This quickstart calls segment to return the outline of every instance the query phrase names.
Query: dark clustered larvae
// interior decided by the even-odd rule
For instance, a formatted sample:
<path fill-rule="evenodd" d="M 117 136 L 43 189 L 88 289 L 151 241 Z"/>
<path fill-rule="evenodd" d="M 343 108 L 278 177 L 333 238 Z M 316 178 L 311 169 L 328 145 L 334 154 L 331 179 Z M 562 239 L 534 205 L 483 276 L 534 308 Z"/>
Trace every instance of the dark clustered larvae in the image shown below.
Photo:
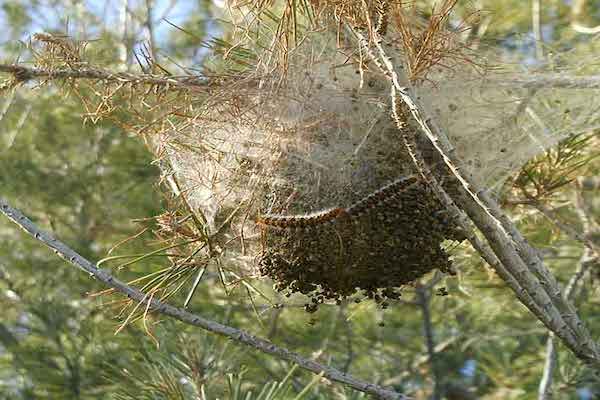
<path fill-rule="evenodd" d="M 387 307 L 389 301 L 399 297 L 401 288 L 436 268 L 444 272 L 452 273 L 451 259 L 441 246 L 444 240 L 464 240 L 463 236 L 446 211 L 425 183 L 419 181 L 409 187 L 371 203 L 360 212 L 342 213 L 332 220 L 314 225 L 285 227 L 263 226 L 265 245 L 259 261 L 260 272 L 273 280 L 275 289 L 288 296 L 295 292 L 308 296 L 309 300 L 305 307 L 306 311 L 313 312 L 325 301 L 341 302 L 351 296 L 371 299 L 383 308 Z"/>

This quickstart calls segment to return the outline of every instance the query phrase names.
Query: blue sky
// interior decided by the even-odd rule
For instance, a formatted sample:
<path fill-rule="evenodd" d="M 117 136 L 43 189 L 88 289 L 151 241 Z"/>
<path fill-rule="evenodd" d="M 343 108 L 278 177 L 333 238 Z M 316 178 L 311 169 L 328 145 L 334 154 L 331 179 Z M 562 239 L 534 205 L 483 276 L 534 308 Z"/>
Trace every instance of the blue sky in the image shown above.
<path fill-rule="evenodd" d="M 65 19 L 69 18 L 69 25 L 71 30 L 85 35 L 89 40 L 100 33 L 90 27 L 77 24 L 77 10 L 73 8 L 59 8 L 53 7 L 54 0 L 43 0 L 38 2 L 37 6 L 28 9 L 28 14 L 32 16 L 33 20 L 31 25 L 24 28 L 24 33 L 20 39 L 25 41 L 33 33 L 51 29 L 66 30 Z M 160 20 L 163 16 L 171 22 L 177 25 L 182 24 L 198 7 L 199 1 L 180 0 L 175 2 L 174 6 L 169 8 L 172 0 L 155 0 L 154 11 L 154 17 L 156 37 L 159 41 L 167 36 L 169 32 L 175 29 L 167 23 Z M 110 30 L 115 28 L 118 23 L 118 10 L 122 3 L 122 0 L 111 0 L 107 1 L 95 0 L 83 0 L 81 9 L 98 19 L 98 26 Z M 129 0 L 130 7 L 134 9 L 145 4 L 145 0 Z M 0 9 L 0 28 L 7 25 L 6 14 Z M 0 29 L 0 42 L 6 42 L 8 33 L 6 29 Z M 29 1 L 17 1 L 17 4 L 29 3 Z M 55 3 L 67 3 L 67 1 L 59 2 Z M 0 0 L 0 6 L 4 1 Z"/>

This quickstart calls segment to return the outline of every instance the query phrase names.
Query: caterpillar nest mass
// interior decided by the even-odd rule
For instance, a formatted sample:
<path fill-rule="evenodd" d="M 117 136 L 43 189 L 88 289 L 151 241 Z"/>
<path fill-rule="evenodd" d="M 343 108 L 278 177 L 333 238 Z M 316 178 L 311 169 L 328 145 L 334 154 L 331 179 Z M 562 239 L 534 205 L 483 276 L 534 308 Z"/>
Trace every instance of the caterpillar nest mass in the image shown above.
<path fill-rule="evenodd" d="M 236 82 L 235 91 L 228 90 L 226 100 L 218 98 L 193 123 L 201 134 L 178 135 L 180 145 L 168 155 L 191 208 L 201 211 L 220 246 L 227 249 L 227 262 L 248 269 L 249 260 L 258 260 L 259 273 L 273 280 L 275 289 L 287 295 L 301 293 L 309 297 L 307 311 L 314 311 L 319 303 L 326 301 L 340 302 L 351 296 L 367 297 L 384 306 L 388 299 L 398 298 L 401 288 L 435 268 L 450 272 L 451 261 L 442 246 L 444 241 L 463 239 L 443 207 L 425 184 L 415 177 L 410 158 L 398 136 L 398 130 L 390 115 L 388 81 L 373 67 L 361 71 L 343 52 L 335 36 L 314 36 L 292 55 L 284 84 L 279 76 Z M 432 158 L 433 151 L 423 144 L 422 152 Z M 356 43 L 348 43 L 348 48 L 356 48 Z M 257 216 L 256 225 L 250 222 Z"/>
<path fill-rule="evenodd" d="M 265 231 L 266 246 L 259 263 L 261 273 L 275 280 L 275 288 L 288 296 L 295 292 L 304 294 L 311 299 L 304 307 L 309 312 L 316 311 L 319 304 L 329 300 L 338 303 L 349 297 L 357 294 L 373 300 L 385 308 L 390 300 L 400 297 L 400 288 L 436 268 L 452 274 L 451 262 L 440 244 L 446 239 L 461 240 L 462 236 L 426 184 L 415 177 L 403 177 L 387 185 L 346 208 L 337 208 L 310 216 L 266 216 L 259 220 Z"/>

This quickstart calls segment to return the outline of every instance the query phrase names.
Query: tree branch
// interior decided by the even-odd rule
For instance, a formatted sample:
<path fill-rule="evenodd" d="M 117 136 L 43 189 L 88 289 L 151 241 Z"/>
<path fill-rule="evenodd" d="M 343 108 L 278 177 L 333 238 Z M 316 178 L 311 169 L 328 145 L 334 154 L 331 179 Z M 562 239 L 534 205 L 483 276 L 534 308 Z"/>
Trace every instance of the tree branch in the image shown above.
<path fill-rule="evenodd" d="M 402 127 L 396 114 L 398 106 L 403 103 L 408 109 L 421 131 L 429 140 L 448 168 L 449 174 L 460 183 L 458 194 L 443 202 L 455 207 L 454 203 L 466 212 L 487 240 L 495 256 L 505 268 L 503 278 L 508 278 L 507 283 L 519 283 L 511 287 L 518 297 L 525 299 L 524 304 L 581 359 L 590 364 L 600 367 L 600 359 L 596 345 L 570 302 L 563 297 L 559 286 L 554 276 L 546 269 L 537 253 L 529 244 L 493 198 L 486 191 L 479 189 L 464 171 L 468 171 L 454 154 L 454 148 L 443 131 L 426 115 L 410 89 L 402 86 L 392 60 L 388 55 L 381 38 L 376 32 L 372 32 L 374 46 L 377 52 L 377 56 L 372 55 L 370 43 L 361 32 L 353 29 L 361 44 L 390 81 L 393 116 L 402 132 Z M 436 181 L 425 176 L 441 199 L 448 196 Z M 418 168 L 422 162 L 413 158 Z M 465 221 L 459 220 L 461 224 Z"/>
<path fill-rule="evenodd" d="M 559 326 L 554 318 L 558 317 L 558 312 L 547 298 L 537 299 L 533 298 L 541 288 L 537 282 L 527 282 L 523 283 L 503 264 L 507 262 L 506 255 L 501 262 L 489 245 L 478 238 L 471 228 L 471 224 L 468 219 L 446 192 L 428 168 L 421 156 L 412 151 L 416 144 L 411 144 L 402 136 L 407 148 L 415 164 L 427 180 L 441 201 L 449 210 L 465 233 L 467 238 L 473 246 L 481 255 L 497 272 L 515 293 L 519 300 L 541 321 L 552 331 L 563 329 L 564 323 Z M 392 113 L 401 132 L 404 128 L 397 111 L 403 100 L 399 99 L 397 87 L 404 91 L 408 90 L 399 86 L 398 77 L 391 62 L 385 55 L 385 51 L 379 43 L 378 47 L 383 61 L 373 54 L 366 39 L 360 32 L 353 30 L 359 39 L 366 51 L 392 83 L 391 87 Z M 570 332 L 566 332 L 565 341 L 573 344 L 574 340 Z M 521 261 L 516 254 L 511 254 L 513 262 L 521 262 L 520 269 L 524 268 Z M 545 305 L 553 307 L 551 315 Z M 410 97 L 406 97 L 411 105 L 415 104 Z M 419 112 L 413 107 L 411 111 Z M 532 290 L 532 284 L 537 290 Z"/>
<path fill-rule="evenodd" d="M 404 400 L 408 398 L 402 394 L 371 383 L 360 380 L 331 367 L 315 362 L 274 344 L 267 340 L 257 337 L 246 332 L 202 317 L 162 302 L 153 297 L 149 299 L 147 295 L 112 276 L 109 272 L 99 268 L 63 243 L 40 229 L 30 220 L 18 210 L 10 206 L 5 200 L 0 198 L 0 212 L 30 235 L 50 248 L 60 257 L 106 285 L 124 294 L 129 298 L 144 304 L 150 303 L 150 309 L 157 312 L 179 320 L 187 324 L 199 327 L 213 333 L 219 334 L 263 352 L 294 363 L 303 368 L 316 374 L 320 374 L 329 379 L 346 385 L 356 390 L 377 396 L 382 399 Z"/>
<path fill-rule="evenodd" d="M 586 76 L 577 76 L 561 74 L 535 74 L 525 75 L 519 77 L 509 76 L 504 79 L 493 79 L 485 81 L 484 84 L 488 86 L 507 87 L 516 87 L 528 89 L 542 89 L 547 88 L 570 89 L 596 89 L 600 88 L 600 76 L 596 75 Z"/>
<path fill-rule="evenodd" d="M 63 79 L 75 79 L 98 80 L 117 83 L 145 84 L 163 86 L 185 90 L 200 89 L 206 90 L 208 86 L 206 79 L 198 76 L 168 76 L 148 74 L 137 74 L 125 72 L 114 72 L 97 68 L 84 67 L 76 69 L 71 68 L 57 69 L 47 69 L 30 67 L 14 64 L 0 64 L 0 72 L 10 73 L 17 81 L 24 82 L 36 79 L 46 79 L 50 80 Z"/>
<path fill-rule="evenodd" d="M 586 0 L 576 0 L 572 2 L 571 19 L 571 28 L 579 33 L 594 35 L 595 34 L 600 33 L 600 25 L 594 26 L 589 26 L 579 21 L 581 18 L 586 16 Z"/>
<path fill-rule="evenodd" d="M 45 69 L 13 64 L 0 64 L 0 72 L 13 74 L 19 81 L 26 81 L 34 79 L 82 79 L 103 80 L 122 83 L 126 82 L 159 85 L 166 85 L 183 89 L 202 88 L 206 90 L 209 86 L 209 78 L 188 75 L 180 76 L 172 75 L 168 76 L 148 74 L 137 74 L 125 72 L 115 72 L 98 68 L 86 68 L 74 69 L 70 68 L 60 69 Z M 600 75 L 578 76 L 559 74 L 532 74 L 523 76 L 516 76 L 510 75 L 500 79 L 483 80 L 482 84 L 488 86 L 533 89 L 555 88 L 560 89 L 600 89 Z"/>

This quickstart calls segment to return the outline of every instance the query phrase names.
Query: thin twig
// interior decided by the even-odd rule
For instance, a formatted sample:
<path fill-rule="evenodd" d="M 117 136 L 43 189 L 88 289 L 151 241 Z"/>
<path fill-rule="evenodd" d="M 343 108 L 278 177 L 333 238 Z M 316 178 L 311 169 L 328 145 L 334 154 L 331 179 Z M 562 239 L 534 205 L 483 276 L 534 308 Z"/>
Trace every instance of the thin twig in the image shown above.
<path fill-rule="evenodd" d="M 483 84 L 487 86 L 506 87 L 516 87 L 528 89 L 545 89 L 549 88 L 566 89 L 596 89 L 600 88 L 600 76 L 596 75 L 586 76 L 577 76 L 561 74 L 536 74 L 526 75 L 520 76 L 508 76 L 502 79 L 493 79 L 485 81 Z"/>
<path fill-rule="evenodd" d="M 422 313 L 423 327 L 423 331 L 425 338 L 429 362 L 433 378 L 434 384 L 432 396 L 432 400 L 437 400 L 441 399 L 442 379 L 435 349 L 435 345 L 434 334 L 430 311 L 429 302 L 430 298 L 429 289 L 419 284 L 416 289 L 416 293 L 419 305 Z"/>
<path fill-rule="evenodd" d="M 544 57 L 543 42 L 542 30 L 541 15 L 541 0 L 532 0 L 532 28 L 534 35 L 535 39 L 536 57 L 538 61 L 542 61 Z"/>
<path fill-rule="evenodd" d="M 552 397 L 552 375 L 557 362 L 556 345 L 556 341 L 553 334 L 550 332 L 546 345 L 546 357 L 542 377 L 538 391 L 538 400 L 550 400 Z"/>
<path fill-rule="evenodd" d="M 235 328 L 212 321 L 160 301 L 147 295 L 117 279 L 105 270 L 101 269 L 74 251 L 66 245 L 40 229 L 30 220 L 18 210 L 12 207 L 4 200 L 0 198 L 0 212 L 30 235 L 50 248 L 60 257 L 87 273 L 93 278 L 143 304 L 150 303 L 150 310 L 179 320 L 183 322 L 229 338 L 263 352 L 284 360 L 290 361 L 305 369 L 334 381 L 342 383 L 359 391 L 377 396 L 382 399 L 409 399 L 404 395 L 372 383 L 366 382 L 333 368 L 303 357 L 284 348 L 277 346 L 269 341 Z"/>
<path fill-rule="evenodd" d="M 571 2 L 571 28 L 578 33 L 594 35 L 600 32 L 600 25 L 590 26 L 580 21 L 583 17 L 587 16 L 586 4 L 586 0 L 575 0 Z"/>
<path fill-rule="evenodd" d="M 17 81 L 25 82 L 36 79 L 45 79 L 49 80 L 64 79 L 76 79 L 99 80 L 110 82 L 142 84 L 157 85 L 187 90 L 200 88 L 204 90 L 208 88 L 207 79 L 196 76 L 167 76 L 148 74 L 136 74 L 124 72 L 116 72 L 95 68 L 90 68 L 84 67 L 76 69 L 46 69 L 14 64 L 0 64 L 0 72 L 11 73 Z"/>

